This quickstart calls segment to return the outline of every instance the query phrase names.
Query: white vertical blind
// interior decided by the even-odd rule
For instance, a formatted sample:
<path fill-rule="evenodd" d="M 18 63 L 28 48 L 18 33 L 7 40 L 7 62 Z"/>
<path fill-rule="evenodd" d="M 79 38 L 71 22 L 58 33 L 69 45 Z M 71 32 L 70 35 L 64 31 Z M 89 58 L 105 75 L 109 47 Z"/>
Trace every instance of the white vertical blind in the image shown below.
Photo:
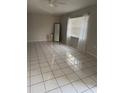
<path fill-rule="evenodd" d="M 67 34 L 71 34 L 69 36 L 79 37 L 78 38 L 80 37 L 80 33 L 82 25 L 82 17 L 76 17 L 78 18 L 73 18 L 69 19 L 69 32 L 71 32 Z"/>
<path fill-rule="evenodd" d="M 88 26 L 89 15 L 84 15 L 82 18 L 82 26 L 81 27 L 79 40 L 78 45 L 78 49 L 83 52 L 87 51 L 86 50 L 86 46 L 87 36 L 87 32 L 88 28 L 87 30 Z"/>

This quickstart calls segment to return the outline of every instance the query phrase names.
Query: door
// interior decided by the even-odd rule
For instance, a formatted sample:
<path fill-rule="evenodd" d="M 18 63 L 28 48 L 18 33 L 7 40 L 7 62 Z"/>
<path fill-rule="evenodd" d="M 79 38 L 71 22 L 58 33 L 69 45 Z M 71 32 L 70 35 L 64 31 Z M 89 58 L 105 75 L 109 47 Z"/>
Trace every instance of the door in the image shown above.
<path fill-rule="evenodd" d="M 58 41 L 59 43 L 60 33 L 60 24 L 55 24 L 54 35 L 54 41 Z"/>

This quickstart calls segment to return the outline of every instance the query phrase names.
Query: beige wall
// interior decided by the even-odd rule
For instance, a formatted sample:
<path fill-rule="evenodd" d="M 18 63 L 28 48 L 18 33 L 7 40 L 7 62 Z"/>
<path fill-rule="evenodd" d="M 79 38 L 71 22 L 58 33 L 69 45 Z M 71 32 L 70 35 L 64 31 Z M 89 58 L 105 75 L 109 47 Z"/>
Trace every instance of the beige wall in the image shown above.
<path fill-rule="evenodd" d="M 95 52 L 96 54 L 97 40 L 97 9 L 96 5 L 92 6 L 91 6 L 87 8 L 79 10 L 80 11 L 76 11 L 65 15 L 61 18 L 62 32 L 61 36 L 62 38 L 62 42 L 66 44 L 66 40 L 67 30 L 67 22 L 69 17 L 73 17 L 71 18 L 75 17 L 79 17 L 84 15 L 83 14 L 89 13 L 90 15 L 89 23 L 88 28 L 87 43 L 86 49 L 88 50 L 85 50 L 89 53 L 94 53 L 94 55 L 96 55 Z"/>
<path fill-rule="evenodd" d="M 54 24 L 55 23 L 56 23 L 60 22 L 59 17 L 47 15 L 35 14 L 28 14 L 27 17 L 27 40 L 28 42 L 41 41 L 47 41 L 47 35 L 53 32 Z"/>
<path fill-rule="evenodd" d="M 39 41 L 47 41 L 47 35 L 53 32 L 54 23 L 61 22 L 61 39 L 62 43 L 63 43 L 67 44 L 66 43 L 67 26 L 67 21 L 69 17 L 78 17 L 83 16 L 83 14 L 89 13 L 90 15 L 89 23 L 88 28 L 88 34 L 86 51 L 89 53 L 93 53 L 91 54 L 96 55 L 97 41 L 97 9 L 96 5 L 90 7 L 83 9 L 82 9 L 78 11 L 73 12 L 62 16 L 63 17 L 49 16 L 38 14 L 28 14 L 27 23 L 27 28 L 28 34 L 27 32 L 28 36 L 27 35 L 28 39 L 28 42 Z"/>
<path fill-rule="evenodd" d="M 97 12 L 95 11 L 93 12 L 92 12 L 91 16 L 90 14 L 89 25 L 88 33 L 87 44 L 87 52 L 94 56 L 98 55 L 97 54 Z"/>

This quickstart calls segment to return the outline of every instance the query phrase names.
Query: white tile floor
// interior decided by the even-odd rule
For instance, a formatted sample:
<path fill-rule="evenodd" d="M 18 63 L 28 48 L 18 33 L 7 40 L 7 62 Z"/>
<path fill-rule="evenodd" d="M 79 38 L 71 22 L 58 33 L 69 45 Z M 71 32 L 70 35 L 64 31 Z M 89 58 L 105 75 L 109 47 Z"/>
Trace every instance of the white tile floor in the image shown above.
<path fill-rule="evenodd" d="M 97 85 L 97 80 L 96 76 L 97 72 L 96 67 L 97 69 L 96 59 L 93 57 L 89 55 L 85 55 L 80 53 L 76 50 L 72 48 L 62 44 L 47 42 L 36 42 L 32 43 L 28 43 L 28 53 L 27 74 L 28 72 L 27 79 L 27 92 L 30 93 L 96 93 Z"/>

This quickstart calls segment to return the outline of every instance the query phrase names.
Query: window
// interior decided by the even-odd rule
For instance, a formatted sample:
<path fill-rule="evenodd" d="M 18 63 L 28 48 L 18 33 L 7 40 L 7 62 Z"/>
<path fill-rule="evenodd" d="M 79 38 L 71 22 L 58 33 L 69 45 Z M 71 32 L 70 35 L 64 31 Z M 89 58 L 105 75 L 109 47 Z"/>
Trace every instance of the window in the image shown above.
<path fill-rule="evenodd" d="M 73 18 L 69 19 L 70 31 L 70 36 L 79 38 L 80 37 L 80 33 L 82 25 L 82 17 L 76 17 L 78 18 Z"/>
<path fill-rule="evenodd" d="M 87 14 L 81 17 L 73 18 L 69 18 L 68 22 L 67 35 L 67 41 L 66 41 L 69 46 L 71 44 L 76 45 L 76 47 L 82 51 L 85 51 L 86 44 L 87 34 L 88 29 L 87 31 L 88 25 L 89 15 Z M 76 43 L 75 41 L 76 39 Z"/>

